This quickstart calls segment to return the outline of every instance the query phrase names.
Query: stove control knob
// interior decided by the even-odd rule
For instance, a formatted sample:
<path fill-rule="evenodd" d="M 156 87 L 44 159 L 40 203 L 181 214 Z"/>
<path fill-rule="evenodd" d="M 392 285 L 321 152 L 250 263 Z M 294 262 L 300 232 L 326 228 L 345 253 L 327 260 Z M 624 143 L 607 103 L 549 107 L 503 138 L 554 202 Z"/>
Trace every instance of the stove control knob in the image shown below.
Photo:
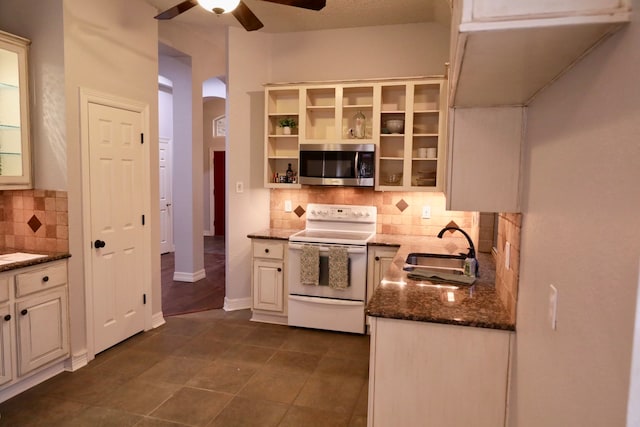
<path fill-rule="evenodd" d="M 368 212 L 366 212 L 365 216 L 368 217 L 370 217 L 372 215 Z"/>
<path fill-rule="evenodd" d="M 316 215 L 316 211 L 312 209 L 310 212 L 310 213 L 312 216 Z"/>

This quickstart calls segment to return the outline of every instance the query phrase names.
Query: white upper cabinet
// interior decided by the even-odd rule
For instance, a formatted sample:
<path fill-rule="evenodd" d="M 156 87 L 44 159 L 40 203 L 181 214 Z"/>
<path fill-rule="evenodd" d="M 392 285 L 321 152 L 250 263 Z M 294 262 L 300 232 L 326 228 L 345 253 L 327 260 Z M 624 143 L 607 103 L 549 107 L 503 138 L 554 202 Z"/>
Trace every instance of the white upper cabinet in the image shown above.
<path fill-rule="evenodd" d="M 29 98 L 27 84 L 28 80 L 27 59 L 29 40 L 25 39 L 0 31 L 0 189 L 23 189 L 32 187 L 31 174 L 30 141 L 28 103 Z"/>
<path fill-rule="evenodd" d="M 545 87 L 550 84 L 601 41 L 616 31 L 630 19 L 631 0 L 454 0 L 452 16 L 451 59 L 449 103 L 451 107 L 480 107 L 526 105 Z"/>
<path fill-rule="evenodd" d="M 450 133 L 446 196 L 448 210 L 492 212 L 520 212 L 520 203 L 521 157 L 525 107 L 496 107 L 492 108 L 455 108 L 450 115 Z"/>

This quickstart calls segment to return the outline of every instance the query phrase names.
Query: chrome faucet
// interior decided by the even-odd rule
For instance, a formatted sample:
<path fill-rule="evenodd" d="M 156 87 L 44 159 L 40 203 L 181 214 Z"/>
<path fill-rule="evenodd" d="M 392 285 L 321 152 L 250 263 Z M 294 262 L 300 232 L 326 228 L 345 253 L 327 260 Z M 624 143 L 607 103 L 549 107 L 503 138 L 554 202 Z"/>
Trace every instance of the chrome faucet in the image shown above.
<path fill-rule="evenodd" d="M 475 274 L 477 277 L 479 270 L 479 263 L 477 262 L 475 248 L 472 240 L 470 236 L 463 230 L 456 226 L 447 226 L 438 233 L 437 237 L 441 239 L 446 231 L 450 230 L 454 231 L 458 231 L 462 233 L 466 238 L 468 242 L 469 246 L 469 250 L 466 256 L 470 258 L 476 259 L 476 263 Z"/>

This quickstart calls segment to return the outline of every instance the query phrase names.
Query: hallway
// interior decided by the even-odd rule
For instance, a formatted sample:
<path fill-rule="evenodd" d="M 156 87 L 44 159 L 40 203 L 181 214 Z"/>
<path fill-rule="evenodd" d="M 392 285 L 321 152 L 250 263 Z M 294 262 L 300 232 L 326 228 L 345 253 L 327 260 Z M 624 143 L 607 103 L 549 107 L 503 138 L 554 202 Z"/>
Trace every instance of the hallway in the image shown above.
<path fill-rule="evenodd" d="M 173 281 L 175 257 L 174 253 L 162 254 L 161 259 L 162 305 L 163 316 L 169 316 L 222 308 L 224 303 L 225 289 L 225 243 L 224 236 L 204 236 L 204 259 L 206 278 L 194 283 L 180 282 Z"/>

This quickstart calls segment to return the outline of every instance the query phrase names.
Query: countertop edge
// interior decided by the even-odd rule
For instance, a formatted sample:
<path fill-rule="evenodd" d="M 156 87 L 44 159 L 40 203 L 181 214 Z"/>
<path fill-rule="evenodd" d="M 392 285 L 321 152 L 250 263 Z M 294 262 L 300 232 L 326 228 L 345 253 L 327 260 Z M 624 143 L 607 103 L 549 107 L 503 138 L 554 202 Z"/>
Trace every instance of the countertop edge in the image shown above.
<path fill-rule="evenodd" d="M 71 257 L 71 254 L 67 252 L 63 252 L 61 253 L 50 254 L 45 257 L 38 258 L 6 264 L 0 266 L 0 272 L 5 272 L 19 269 L 23 268 L 51 262 L 64 259 Z"/>

